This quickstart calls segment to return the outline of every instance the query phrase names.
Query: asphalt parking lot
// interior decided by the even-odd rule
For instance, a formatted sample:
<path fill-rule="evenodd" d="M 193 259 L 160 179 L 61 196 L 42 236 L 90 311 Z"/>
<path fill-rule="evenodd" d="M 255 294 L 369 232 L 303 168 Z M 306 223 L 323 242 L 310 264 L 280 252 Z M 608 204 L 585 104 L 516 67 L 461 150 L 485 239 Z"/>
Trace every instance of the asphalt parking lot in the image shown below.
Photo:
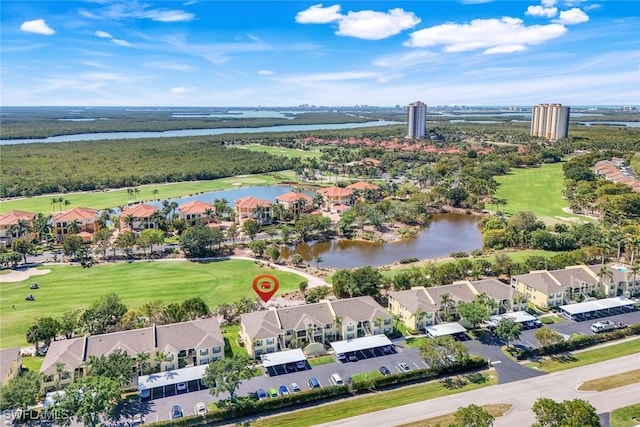
<path fill-rule="evenodd" d="M 310 377 L 315 377 L 323 388 L 332 385 L 331 378 L 332 374 L 338 374 L 344 380 L 355 374 L 379 370 L 381 366 L 385 366 L 393 373 L 401 372 L 398 363 L 405 362 L 413 369 L 421 369 L 427 367 L 421 357 L 418 349 L 405 347 L 403 340 L 394 342 L 395 353 L 385 355 L 382 351 L 372 354 L 366 351 L 358 355 L 361 360 L 354 362 L 337 362 L 316 366 L 307 365 L 307 369 L 273 376 L 263 375 L 244 382 L 238 391 L 238 395 L 254 394 L 258 389 L 268 390 L 272 388 L 278 389 L 283 384 L 290 390 L 292 383 L 296 382 L 303 391 L 310 388 L 308 382 Z M 173 405 L 180 405 L 185 415 L 193 415 L 195 411 L 195 403 L 200 402 L 208 403 L 229 397 L 225 393 L 216 398 L 206 389 L 196 391 L 181 393 L 139 404 L 136 409 L 144 414 L 146 423 L 170 419 L 170 410 Z M 544 373 L 522 366 L 502 354 L 499 341 L 481 340 L 463 341 L 472 353 L 488 358 L 498 373 L 500 383 L 516 381 L 533 377 Z M 566 336 L 574 333 L 591 334 L 590 326 L 595 320 L 578 322 L 567 319 L 561 323 L 546 325 Z M 608 320 L 630 324 L 640 323 L 640 311 L 633 312 L 602 318 Z M 514 343 L 536 347 L 540 345 L 534 338 L 536 328 L 522 331 L 520 340 Z M 193 389 L 189 383 L 189 390 Z"/>

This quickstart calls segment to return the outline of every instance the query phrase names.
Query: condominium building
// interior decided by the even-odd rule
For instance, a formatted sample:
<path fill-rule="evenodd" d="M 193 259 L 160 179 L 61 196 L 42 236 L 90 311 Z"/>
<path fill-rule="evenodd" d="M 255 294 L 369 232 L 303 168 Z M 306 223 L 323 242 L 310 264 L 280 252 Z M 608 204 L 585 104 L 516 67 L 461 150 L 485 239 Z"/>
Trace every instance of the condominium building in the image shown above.
<path fill-rule="evenodd" d="M 416 139 L 423 138 L 426 134 L 426 119 L 427 105 L 419 101 L 409 104 L 408 111 L 407 125 L 408 123 L 407 137 Z"/>
<path fill-rule="evenodd" d="M 564 106 L 560 104 L 540 104 L 532 108 L 531 129 L 530 135 L 534 137 L 544 138 L 548 140 L 554 141 L 568 136 L 570 107 Z"/>

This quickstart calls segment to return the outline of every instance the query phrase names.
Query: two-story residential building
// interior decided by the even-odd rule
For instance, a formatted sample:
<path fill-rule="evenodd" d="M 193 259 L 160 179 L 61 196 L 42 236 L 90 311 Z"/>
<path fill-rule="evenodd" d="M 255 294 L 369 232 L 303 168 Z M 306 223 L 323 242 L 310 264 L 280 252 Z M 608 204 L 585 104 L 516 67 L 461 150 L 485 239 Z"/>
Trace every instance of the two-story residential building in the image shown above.
<path fill-rule="evenodd" d="M 262 225 L 270 223 L 272 218 L 271 207 L 272 203 L 252 196 L 248 196 L 242 198 L 236 199 L 234 203 L 235 213 L 235 218 L 238 223 L 241 224 L 248 219 L 253 219 Z"/>
<path fill-rule="evenodd" d="M 188 226 L 193 226 L 199 224 L 204 225 L 212 223 L 215 219 L 215 209 L 214 205 L 196 200 L 183 204 L 178 207 L 178 215 L 180 219 L 183 219 Z"/>
<path fill-rule="evenodd" d="M 354 194 L 352 189 L 334 186 L 332 187 L 323 188 L 317 191 L 323 197 L 324 201 L 324 206 L 327 211 L 332 211 L 336 209 L 336 207 L 347 206 L 352 206 L 354 202 Z"/>
<path fill-rule="evenodd" d="M 620 296 L 620 295 L 628 297 L 640 293 L 640 274 L 634 275 L 629 266 L 620 264 L 606 265 L 598 264 L 588 266 L 594 276 L 597 277 L 602 286 L 602 292 L 609 297 Z"/>
<path fill-rule="evenodd" d="M 35 234 L 32 230 L 34 223 L 35 214 L 30 212 L 15 210 L 13 210 L 0 215 L 0 244 L 6 246 L 10 246 L 15 238 L 24 237 L 34 238 Z"/>
<path fill-rule="evenodd" d="M 511 276 L 511 286 L 518 291 L 524 294 L 527 299 L 538 307 L 544 308 L 555 307 L 564 304 L 564 290 L 560 282 L 553 277 L 547 270 L 537 270 L 526 274 Z"/>
<path fill-rule="evenodd" d="M 491 278 L 477 281 L 459 281 L 452 284 L 427 288 L 421 287 L 413 287 L 409 290 L 389 292 L 388 308 L 391 313 L 399 317 L 400 321 L 411 331 L 419 331 L 431 326 L 446 322 L 457 317 L 457 305 L 461 302 L 472 302 L 482 294 L 494 303 L 494 314 L 522 310 L 526 305 L 526 299 L 523 294 L 496 279 Z"/>
<path fill-rule="evenodd" d="M 363 181 L 359 181 L 352 184 L 346 186 L 346 188 L 352 190 L 354 193 L 354 197 L 362 199 L 375 199 L 379 198 L 379 186 L 375 184 Z"/>
<path fill-rule="evenodd" d="M 298 217 L 300 214 L 310 212 L 314 210 L 313 202 L 313 198 L 303 193 L 293 192 L 289 192 L 276 197 L 276 202 L 282 205 L 286 209 L 290 211 L 294 218 Z"/>
<path fill-rule="evenodd" d="M 158 229 L 158 222 L 156 218 L 156 214 L 159 210 L 155 206 L 144 204 L 136 204 L 126 208 L 119 214 L 120 230 L 139 231 L 146 229 Z"/>
<path fill-rule="evenodd" d="M 17 348 L 9 348 L 0 350 L 0 386 L 5 385 L 9 381 L 19 375 L 22 368 L 22 357 L 21 350 L 18 346 Z"/>
<path fill-rule="evenodd" d="M 76 234 L 80 235 L 85 243 L 91 242 L 93 234 L 99 229 L 98 219 L 99 219 L 98 211 L 94 209 L 81 207 L 77 207 L 67 211 L 54 215 L 51 220 L 53 234 L 59 242 L 64 241 L 65 237 L 70 234 Z"/>
<path fill-rule="evenodd" d="M 240 335 L 250 356 L 257 357 L 261 355 L 291 348 L 298 348 L 311 343 L 321 343 L 325 345 L 340 340 L 391 332 L 392 328 L 391 316 L 369 296 L 333 301 L 323 300 L 317 303 L 277 309 L 273 308 L 241 315 L 240 326 Z"/>
<path fill-rule="evenodd" d="M 192 321 L 130 330 L 98 335 L 88 335 L 84 337 L 52 341 L 39 371 L 43 374 L 42 390 L 46 392 L 65 387 L 72 382 L 84 376 L 91 356 L 107 356 L 116 350 L 124 351 L 132 360 L 132 379 L 136 372 L 135 359 L 144 353 L 150 366 L 156 371 L 168 371 L 181 368 L 206 364 L 224 357 L 224 342 L 218 321 L 214 317 Z"/>
<path fill-rule="evenodd" d="M 398 316 L 400 321 L 411 331 L 417 331 L 422 330 L 437 323 L 437 314 L 439 309 L 426 291 L 425 287 L 413 287 L 409 290 L 389 292 L 388 297 L 388 308 L 391 313 Z"/>

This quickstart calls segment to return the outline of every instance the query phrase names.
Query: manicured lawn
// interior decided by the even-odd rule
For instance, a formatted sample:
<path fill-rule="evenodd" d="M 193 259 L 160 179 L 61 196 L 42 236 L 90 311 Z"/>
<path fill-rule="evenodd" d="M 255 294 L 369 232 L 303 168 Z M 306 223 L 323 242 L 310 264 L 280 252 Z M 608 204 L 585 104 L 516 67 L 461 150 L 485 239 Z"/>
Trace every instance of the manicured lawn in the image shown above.
<path fill-rule="evenodd" d="M 422 427 L 445 426 L 451 425 L 455 421 L 454 413 L 444 415 L 430 418 L 416 422 L 401 425 L 400 427 Z M 495 418 L 503 416 L 511 409 L 513 405 L 501 403 L 499 404 L 495 404 L 483 405 L 482 408 L 484 409 Z"/>
<path fill-rule="evenodd" d="M 229 357 L 236 356 L 240 355 L 247 356 L 248 354 L 245 348 L 240 346 L 238 342 L 240 327 L 237 323 L 236 325 L 229 325 L 222 327 L 223 336 L 225 341 L 225 357 Z"/>
<path fill-rule="evenodd" d="M 634 339 L 629 341 L 594 349 L 568 355 L 559 355 L 552 358 L 546 356 L 542 362 L 527 363 L 527 366 L 549 372 L 554 372 L 586 365 L 633 354 L 640 353 L 640 339 Z"/>
<path fill-rule="evenodd" d="M 22 364 L 23 368 L 27 369 L 30 371 L 35 372 L 39 372 L 44 359 L 44 357 L 41 357 L 36 356 L 32 357 L 23 357 L 22 360 Z"/>
<path fill-rule="evenodd" d="M 202 263 L 181 261 L 141 262 L 98 265 L 88 268 L 67 265 L 47 266 L 51 273 L 15 283 L 2 283 L 0 297 L 0 348 L 25 345 L 25 332 L 37 316 L 58 316 L 64 312 L 87 307 L 101 296 L 111 292 L 117 293 L 129 308 L 135 308 L 149 301 L 159 299 L 166 303 L 180 302 L 193 297 L 201 297 L 212 310 L 221 303 L 233 303 L 242 297 L 257 298 L 251 286 L 254 277 L 267 272 L 276 276 L 280 282 L 279 293 L 297 290 L 303 278 L 294 274 L 260 267 L 248 260 L 225 260 Z M 41 286 L 37 291 L 29 291 L 29 284 L 35 281 Z M 23 299 L 31 292 L 35 295 L 36 301 L 28 302 Z"/>
<path fill-rule="evenodd" d="M 578 390 L 588 391 L 603 391 L 640 382 L 640 369 L 636 369 L 631 371 L 606 377 L 600 378 L 582 383 L 578 388 Z"/>
<path fill-rule="evenodd" d="M 316 366 L 330 363 L 335 362 L 335 357 L 331 355 L 327 355 L 329 356 L 322 356 L 310 358 L 309 357 L 308 361 L 311 366 Z"/>
<path fill-rule="evenodd" d="M 284 181 L 291 181 L 295 179 L 293 171 L 283 171 L 269 174 L 251 175 L 224 178 L 207 181 L 193 181 L 174 183 L 139 186 L 140 193 L 137 197 L 137 201 L 146 201 L 156 199 L 164 199 L 185 196 L 205 192 L 237 188 L 239 182 L 244 186 L 257 186 L 272 185 Z M 66 208 L 81 207 L 87 207 L 98 209 L 111 208 L 127 204 L 129 197 L 125 188 L 114 190 L 104 191 L 69 193 L 62 196 L 72 203 Z M 12 210 L 21 210 L 32 212 L 51 213 L 52 209 L 51 200 L 53 195 L 48 195 L 5 201 L 0 202 L 0 212 L 6 212 Z M 154 195 L 152 190 L 158 190 L 158 194 Z"/>
<path fill-rule="evenodd" d="M 379 377 L 383 377 L 379 370 L 374 370 L 376 371 L 371 371 L 362 373 L 354 374 L 352 377 L 352 381 L 355 382 L 360 382 L 374 379 Z"/>
<path fill-rule="evenodd" d="M 409 347 L 414 348 L 418 348 L 424 344 L 428 339 L 429 338 L 423 337 L 419 337 L 417 338 L 409 338 L 405 340 L 406 346 Z"/>
<path fill-rule="evenodd" d="M 476 383 L 470 382 L 461 388 L 453 389 L 447 388 L 438 381 L 434 381 L 385 392 L 379 392 L 359 398 L 349 399 L 340 402 L 288 413 L 283 415 L 263 419 L 247 424 L 256 427 L 276 425 L 280 427 L 289 426 L 296 427 L 311 426 L 368 413 L 447 395 L 455 394 L 485 387 L 496 384 L 498 379 L 494 376 L 488 377 L 489 373 L 484 373 L 488 380 L 483 383 Z"/>
<path fill-rule="evenodd" d="M 564 184 L 564 178 L 562 168 L 562 163 L 553 163 L 534 168 L 512 169 L 507 175 L 496 177 L 496 181 L 500 184 L 494 197 L 507 200 L 507 206 L 499 206 L 500 210 L 508 214 L 513 214 L 519 211 L 530 211 L 548 222 L 573 222 L 577 219 L 585 220 L 585 218 L 563 212 L 562 208 L 568 207 L 568 203 L 561 197 Z M 496 210 L 496 206 L 487 204 L 486 209 Z"/>
<path fill-rule="evenodd" d="M 610 417 L 610 423 L 611 427 L 630 427 L 637 426 L 640 418 L 640 403 L 617 409 L 611 412 Z"/>
<path fill-rule="evenodd" d="M 308 158 L 319 158 L 322 154 L 318 149 L 310 150 L 309 151 L 290 148 L 273 146 L 262 145 L 258 144 L 251 144 L 247 145 L 234 145 L 234 147 L 239 148 L 246 149 L 254 151 L 259 151 L 274 155 L 279 155 L 291 158 L 298 157 L 303 159 Z"/>

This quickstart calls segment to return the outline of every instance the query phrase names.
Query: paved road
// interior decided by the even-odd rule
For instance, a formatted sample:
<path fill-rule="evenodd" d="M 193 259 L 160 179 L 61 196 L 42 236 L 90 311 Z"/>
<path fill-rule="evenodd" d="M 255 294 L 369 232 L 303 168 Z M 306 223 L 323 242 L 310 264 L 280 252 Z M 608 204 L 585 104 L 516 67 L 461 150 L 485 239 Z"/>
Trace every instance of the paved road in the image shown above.
<path fill-rule="evenodd" d="M 575 390 L 584 381 L 625 372 L 635 368 L 640 360 L 639 354 L 624 357 L 586 366 L 540 376 L 524 381 L 512 382 L 472 391 L 411 404 L 324 424 L 321 426 L 332 426 L 355 427 L 370 425 L 396 426 L 456 411 L 458 407 L 474 404 L 483 405 L 493 403 L 508 403 L 513 405 L 511 412 L 493 422 L 495 427 L 508 427 L 530 425 L 536 420 L 530 408 L 538 397 L 547 397 L 558 401 L 577 398 L 589 401 L 599 413 L 609 412 L 617 408 L 640 402 L 640 388 L 637 383 L 603 392 L 584 392 Z"/>

